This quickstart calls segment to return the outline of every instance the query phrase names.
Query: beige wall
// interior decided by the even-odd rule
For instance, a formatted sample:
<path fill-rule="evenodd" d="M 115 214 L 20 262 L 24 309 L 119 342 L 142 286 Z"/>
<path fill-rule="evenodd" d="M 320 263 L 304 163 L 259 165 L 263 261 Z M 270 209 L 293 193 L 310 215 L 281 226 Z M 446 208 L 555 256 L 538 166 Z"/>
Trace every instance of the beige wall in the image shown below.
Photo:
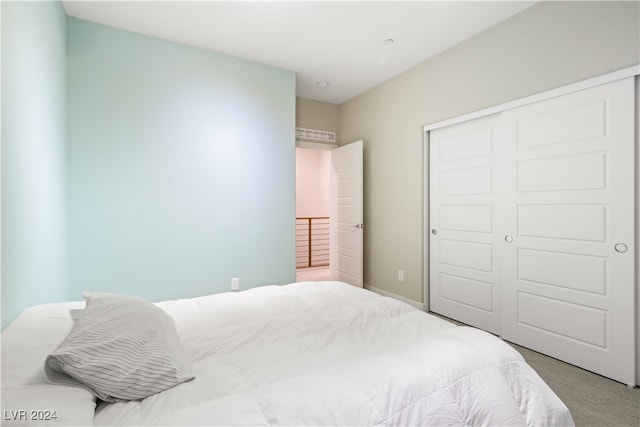
<path fill-rule="evenodd" d="M 541 2 L 506 21 L 466 41 L 397 77 L 341 105 L 339 109 L 340 142 L 364 139 L 365 177 L 365 255 L 364 284 L 419 302 L 426 301 L 423 291 L 423 275 L 429 275 L 423 260 L 423 216 L 427 213 L 423 208 L 423 139 L 422 126 L 640 63 L 640 11 L 638 2 Z M 405 271 L 405 282 L 398 281 L 398 269 Z"/>
<path fill-rule="evenodd" d="M 339 107 L 333 104 L 296 97 L 296 127 L 328 131 L 336 133 L 336 141 L 340 141 L 339 136 Z M 315 142 L 322 142 L 320 141 L 312 141 Z"/>

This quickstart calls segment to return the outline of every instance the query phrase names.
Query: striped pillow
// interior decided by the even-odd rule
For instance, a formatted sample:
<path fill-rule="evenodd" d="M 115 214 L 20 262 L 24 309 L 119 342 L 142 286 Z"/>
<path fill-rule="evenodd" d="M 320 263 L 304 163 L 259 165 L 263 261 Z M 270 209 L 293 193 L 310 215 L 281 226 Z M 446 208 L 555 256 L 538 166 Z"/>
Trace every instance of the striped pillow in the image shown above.
<path fill-rule="evenodd" d="M 136 297 L 110 294 L 91 294 L 86 297 L 86 307 L 66 338 L 45 360 L 45 375 L 49 382 L 84 386 L 103 401 L 112 402 L 120 400 L 138 400 L 163 391 L 194 378 L 189 363 L 183 355 L 182 346 L 176 332 L 173 320 L 166 312 L 152 304 Z"/>

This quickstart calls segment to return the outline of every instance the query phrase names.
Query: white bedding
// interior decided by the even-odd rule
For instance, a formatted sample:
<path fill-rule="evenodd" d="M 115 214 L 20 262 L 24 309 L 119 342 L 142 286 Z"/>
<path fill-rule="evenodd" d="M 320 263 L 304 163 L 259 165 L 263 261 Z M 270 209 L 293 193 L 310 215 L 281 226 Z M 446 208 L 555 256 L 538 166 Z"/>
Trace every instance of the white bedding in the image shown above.
<path fill-rule="evenodd" d="M 84 302 L 72 302 L 40 305 L 27 309 L 1 333 L 1 385 L 0 398 L 2 413 L 2 425 L 86 426 L 92 424 L 95 410 L 95 397 L 85 389 L 47 383 L 44 374 L 44 359 L 66 336 L 72 328 L 72 321 L 69 310 L 84 308 Z"/>
<path fill-rule="evenodd" d="M 566 407 L 515 350 L 494 336 L 472 328 L 460 327 L 415 309 L 404 303 L 338 282 L 303 282 L 284 286 L 266 286 L 245 291 L 156 304 L 173 316 L 187 357 L 191 360 L 195 379 L 140 401 L 119 402 L 99 405 L 94 420 L 95 425 L 458 425 L 574 425 Z M 82 413 L 93 409 L 93 401 L 87 397 L 86 402 L 77 401 L 77 410 Z M 11 331 L 11 324 L 3 334 L 3 375 L 5 371 L 5 334 Z M 70 317 L 65 328 L 68 333 L 71 323 Z M 33 376 L 33 368 L 23 372 Z M 5 385 L 3 377 L 3 410 Z"/>

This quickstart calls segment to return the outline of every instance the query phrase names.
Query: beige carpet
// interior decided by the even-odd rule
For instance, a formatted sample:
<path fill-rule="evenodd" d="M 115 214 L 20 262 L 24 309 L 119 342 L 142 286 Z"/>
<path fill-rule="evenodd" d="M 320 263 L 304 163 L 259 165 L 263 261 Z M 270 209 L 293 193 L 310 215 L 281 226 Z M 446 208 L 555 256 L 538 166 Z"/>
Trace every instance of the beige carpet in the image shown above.
<path fill-rule="evenodd" d="M 568 407 L 577 426 L 607 427 L 608 426 L 623 427 L 640 426 L 640 388 L 630 389 L 625 385 L 522 347 L 510 343 L 538 373 Z"/>
<path fill-rule="evenodd" d="M 581 427 L 640 427 L 640 388 L 631 389 L 625 385 L 569 364 L 517 345 L 507 342 L 520 352 L 525 359 L 560 398 L 570 410 L 576 426 Z M 429 313 L 460 325 L 465 324 L 434 313 Z"/>

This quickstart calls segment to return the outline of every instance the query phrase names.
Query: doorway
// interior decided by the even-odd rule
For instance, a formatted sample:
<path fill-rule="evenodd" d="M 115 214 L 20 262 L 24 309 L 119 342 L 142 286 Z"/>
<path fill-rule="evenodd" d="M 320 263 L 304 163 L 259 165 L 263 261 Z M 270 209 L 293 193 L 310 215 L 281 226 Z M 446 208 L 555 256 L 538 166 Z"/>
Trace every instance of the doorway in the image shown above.
<path fill-rule="evenodd" d="M 296 281 L 316 281 L 329 280 L 330 274 L 330 226 L 331 204 L 331 184 L 330 179 L 331 157 L 330 149 L 334 147 L 327 144 L 327 148 L 316 148 L 296 147 Z"/>
<path fill-rule="evenodd" d="M 297 199 L 300 204 L 300 214 L 316 213 L 303 210 L 307 202 L 321 213 L 329 212 L 328 224 L 329 234 L 327 255 L 329 259 L 329 279 L 341 281 L 363 288 L 363 237 L 364 233 L 363 212 L 363 141 L 359 140 L 340 147 L 321 144 L 315 144 L 311 147 L 298 146 L 300 157 L 297 162 L 297 173 L 300 177 L 301 185 L 296 187 Z M 320 168 L 321 173 L 304 176 L 313 168 L 305 166 L 303 155 L 308 154 L 301 150 L 305 148 L 321 149 L 322 153 L 315 152 L 310 155 L 323 160 L 315 163 L 325 166 Z M 307 247 L 312 251 L 312 244 L 307 242 Z M 319 208 L 317 202 L 324 200 Z M 307 255 L 311 259 L 311 252 Z"/>

